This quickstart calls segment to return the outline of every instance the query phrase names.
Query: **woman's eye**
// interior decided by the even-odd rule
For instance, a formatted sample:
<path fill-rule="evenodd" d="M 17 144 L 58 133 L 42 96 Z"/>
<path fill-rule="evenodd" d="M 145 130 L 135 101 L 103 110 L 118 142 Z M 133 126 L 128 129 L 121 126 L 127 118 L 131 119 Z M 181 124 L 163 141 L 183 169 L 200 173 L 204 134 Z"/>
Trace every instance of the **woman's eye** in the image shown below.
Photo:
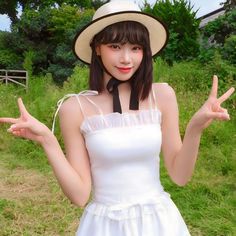
<path fill-rule="evenodd" d="M 134 46 L 133 49 L 135 51 L 142 50 L 142 46 Z"/>
<path fill-rule="evenodd" d="M 121 46 L 114 44 L 109 45 L 110 48 L 115 49 L 119 49 L 120 47 Z"/>

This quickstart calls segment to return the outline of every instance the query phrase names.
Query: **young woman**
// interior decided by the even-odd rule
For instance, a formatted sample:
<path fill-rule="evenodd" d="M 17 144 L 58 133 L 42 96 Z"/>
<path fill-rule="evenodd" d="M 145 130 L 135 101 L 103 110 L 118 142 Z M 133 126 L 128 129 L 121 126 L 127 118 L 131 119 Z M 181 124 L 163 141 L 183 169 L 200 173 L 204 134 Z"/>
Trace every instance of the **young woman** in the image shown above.
<path fill-rule="evenodd" d="M 77 232 L 79 236 L 175 236 L 190 235 L 186 226 L 178 210 L 168 194 L 164 191 L 159 178 L 159 152 L 163 152 L 165 165 L 172 180 L 177 184 L 181 186 L 187 183 L 192 175 L 197 157 L 200 139 L 203 130 L 214 120 L 229 120 L 229 113 L 220 105 L 234 92 L 233 87 L 217 99 L 217 76 L 213 77 L 212 89 L 208 99 L 189 121 L 183 141 L 180 137 L 178 121 L 178 108 L 174 91 L 167 83 L 152 83 L 152 56 L 157 54 L 166 44 L 168 36 L 166 28 L 161 21 L 141 12 L 136 5 L 128 1 L 113 1 L 104 5 L 96 11 L 92 22 L 79 32 L 75 39 L 74 50 L 79 59 L 90 65 L 90 76 L 89 85 L 91 90 L 77 94 L 67 95 L 60 101 L 56 114 L 59 112 L 60 124 L 64 140 L 66 157 L 52 132 L 43 124 L 30 115 L 24 106 L 22 100 L 18 99 L 20 118 L 1 118 L 0 121 L 12 124 L 8 131 L 14 135 L 36 141 L 43 147 L 57 179 L 64 193 L 74 204 L 83 207 L 88 201 L 92 189 L 92 199 L 85 209 Z"/>

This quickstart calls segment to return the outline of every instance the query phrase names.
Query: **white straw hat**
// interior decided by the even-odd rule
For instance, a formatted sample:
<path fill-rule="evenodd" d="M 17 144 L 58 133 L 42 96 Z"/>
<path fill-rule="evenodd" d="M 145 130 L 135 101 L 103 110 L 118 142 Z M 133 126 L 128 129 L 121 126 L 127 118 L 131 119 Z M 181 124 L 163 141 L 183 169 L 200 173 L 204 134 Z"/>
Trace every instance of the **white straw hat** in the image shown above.
<path fill-rule="evenodd" d="M 92 52 L 91 50 L 90 43 L 94 36 L 106 27 L 110 25 L 118 22 L 127 21 L 135 21 L 140 23 L 144 25 L 147 29 L 149 33 L 152 56 L 154 56 L 164 48 L 167 42 L 168 38 L 168 31 L 166 25 L 158 19 L 152 16 L 142 12 L 137 5 L 130 1 L 122 1 L 114 0 L 105 4 L 98 8 L 93 17 L 92 21 L 81 30 L 76 36 L 74 42 L 74 52 L 78 59 L 90 65 Z"/>

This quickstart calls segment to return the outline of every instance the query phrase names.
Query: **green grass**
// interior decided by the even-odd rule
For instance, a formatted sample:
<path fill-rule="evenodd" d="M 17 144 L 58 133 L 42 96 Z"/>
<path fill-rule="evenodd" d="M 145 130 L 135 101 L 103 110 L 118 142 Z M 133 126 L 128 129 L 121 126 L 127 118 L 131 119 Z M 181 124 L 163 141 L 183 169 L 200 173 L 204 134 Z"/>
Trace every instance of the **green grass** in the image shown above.
<path fill-rule="evenodd" d="M 58 186 L 43 151 L 38 145 L 26 140 L 11 137 L 6 131 L 8 125 L 0 125 L 0 235 L 6 236 L 11 235 L 48 235 L 73 235 L 78 225 L 82 210 L 72 205 L 64 196 Z M 235 94 L 225 105 L 229 110 L 231 117 L 231 122 L 215 122 L 203 133 L 198 159 L 193 177 L 190 183 L 184 187 L 179 187 L 171 182 L 161 160 L 161 178 L 164 188 L 169 192 L 184 218 L 193 236 L 231 236 L 236 235 L 235 209 L 236 203 L 235 193 L 236 167 L 235 163 L 236 153 L 236 116 L 235 112 L 236 100 Z M 19 96 L 23 98 L 24 103 L 31 114 L 50 127 L 52 123 L 52 118 L 57 100 L 67 93 L 76 93 L 86 88 L 86 80 L 88 73 L 86 68 L 76 68 L 74 73 L 64 87 L 59 88 L 53 84 L 50 76 L 31 78 L 28 92 L 17 86 L 0 84 L 0 116 L 18 116 L 18 112 L 16 100 Z M 194 113 L 207 98 L 211 86 L 209 75 L 206 68 L 198 64 L 188 62 L 176 64 L 171 68 L 161 61 L 157 61 L 154 67 L 155 75 L 155 80 L 167 82 L 176 90 L 180 113 L 180 128 L 182 137 L 188 121 Z M 235 84 L 235 80 L 228 79 L 227 86 Z M 56 133 L 61 143 L 61 138 L 57 124 Z M 220 89 L 226 88 L 225 83 Z"/>

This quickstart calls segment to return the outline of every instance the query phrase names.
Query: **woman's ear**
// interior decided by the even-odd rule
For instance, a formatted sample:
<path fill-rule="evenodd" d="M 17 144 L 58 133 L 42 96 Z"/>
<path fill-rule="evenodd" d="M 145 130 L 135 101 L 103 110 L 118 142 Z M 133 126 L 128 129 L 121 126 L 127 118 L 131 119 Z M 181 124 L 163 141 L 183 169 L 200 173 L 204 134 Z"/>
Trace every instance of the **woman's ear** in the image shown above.
<path fill-rule="evenodd" d="M 101 55 L 100 50 L 100 46 L 98 46 L 94 49 L 96 50 L 96 55 L 99 56 Z"/>

